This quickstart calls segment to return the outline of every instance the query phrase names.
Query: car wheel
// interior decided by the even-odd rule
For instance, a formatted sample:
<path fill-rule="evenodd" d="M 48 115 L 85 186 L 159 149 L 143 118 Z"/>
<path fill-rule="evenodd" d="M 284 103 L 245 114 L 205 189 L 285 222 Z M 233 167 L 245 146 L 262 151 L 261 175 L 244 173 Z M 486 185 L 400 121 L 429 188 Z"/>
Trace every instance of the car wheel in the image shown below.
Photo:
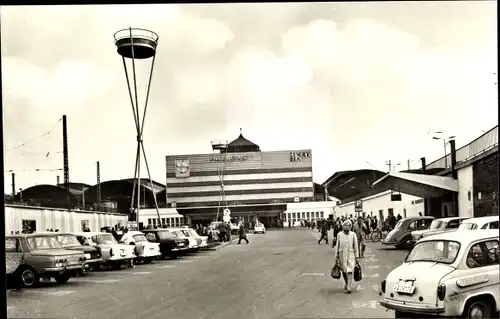
<path fill-rule="evenodd" d="M 151 258 L 145 258 L 143 261 L 144 264 L 149 264 L 154 260 Z"/>
<path fill-rule="evenodd" d="M 491 318 L 491 309 L 490 302 L 484 299 L 477 299 L 470 302 L 467 302 L 467 305 L 464 310 L 463 315 L 464 318 L 484 319 Z"/>
<path fill-rule="evenodd" d="M 36 286 L 39 283 L 40 279 L 39 275 L 32 269 L 28 267 L 23 267 L 18 270 L 18 272 L 17 276 L 20 286 L 24 288 L 28 288 Z"/>
<path fill-rule="evenodd" d="M 120 264 L 122 263 L 116 262 L 111 264 L 111 268 L 114 270 L 120 270 L 122 265 Z"/>
<path fill-rule="evenodd" d="M 403 319 L 416 318 L 416 316 L 410 313 L 403 312 L 399 311 L 395 311 L 395 319 Z"/>
<path fill-rule="evenodd" d="M 71 277 L 71 275 L 66 273 L 64 274 L 60 274 L 54 275 L 54 279 L 60 284 L 64 284 L 64 283 L 68 282 Z"/>

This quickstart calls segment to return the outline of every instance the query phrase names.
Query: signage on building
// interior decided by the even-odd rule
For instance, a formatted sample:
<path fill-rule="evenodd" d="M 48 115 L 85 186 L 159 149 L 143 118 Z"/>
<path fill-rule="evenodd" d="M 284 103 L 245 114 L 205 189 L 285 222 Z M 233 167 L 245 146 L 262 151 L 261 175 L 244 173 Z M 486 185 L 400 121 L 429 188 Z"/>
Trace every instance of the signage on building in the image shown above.
<path fill-rule="evenodd" d="M 137 222 L 129 221 L 128 223 L 127 221 L 127 226 L 128 230 L 138 230 L 138 227 Z"/>
<path fill-rule="evenodd" d="M 230 216 L 231 212 L 230 209 L 226 208 L 223 212 L 224 216 Z"/>
<path fill-rule="evenodd" d="M 356 200 L 355 203 L 355 212 L 361 212 L 363 211 L 363 207 L 362 200 Z"/>
<path fill-rule="evenodd" d="M 300 202 L 300 197 L 296 196 L 294 198 L 294 202 Z"/>
<path fill-rule="evenodd" d="M 171 202 L 171 208 L 176 208 L 176 202 Z"/>
<path fill-rule="evenodd" d="M 181 160 L 175 160 L 175 164 L 176 178 L 183 177 L 189 177 L 190 175 L 190 168 L 189 159 L 183 159 Z"/>
<path fill-rule="evenodd" d="M 310 159 L 311 155 L 310 152 L 290 152 L 290 162 L 300 162 L 307 159 Z"/>
<path fill-rule="evenodd" d="M 225 154 L 227 155 L 216 155 L 209 157 L 209 161 L 212 162 L 242 162 L 250 160 L 259 160 L 261 159 L 260 155 L 252 155 L 254 156 L 248 155 L 229 155 Z"/>

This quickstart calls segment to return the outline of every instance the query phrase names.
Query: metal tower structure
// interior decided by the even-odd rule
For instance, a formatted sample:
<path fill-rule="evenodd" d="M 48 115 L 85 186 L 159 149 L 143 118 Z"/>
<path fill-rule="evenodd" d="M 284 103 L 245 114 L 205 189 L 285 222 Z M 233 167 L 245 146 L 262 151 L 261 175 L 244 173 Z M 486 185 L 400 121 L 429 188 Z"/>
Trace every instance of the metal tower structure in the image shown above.
<path fill-rule="evenodd" d="M 153 72 L 159 36 L 151 31 L 143 29 L 128 27 L 130 28 L 117 31 L 114 35 L 115 44 L 117 48 L 117 52 L 122 58 L 129 95 L 132 108 L 137 136 L 137 143 L 134 176 L 134 181 L 130 211 L 136 210 L 136 216 L 137 228 L 140 228 L 139 216 L 140 210 L 141 179 L 140 176 L 141 152 L 144 161 L 153 193 L 153 197 L 158 219 L 158 225 L 161 225 L 161 220 L 157 202 L 156 195 L 153 188 L 153 184 L 144 146 L 143 139 L 143 133 Z M 151 59 L 149 77 L 142 115 L 142 120 L 139 105 L 137 83 L 136 68 L 137 60 L 148 60 Z M 129 71 L 127 67 L 126 59 L 130 60 L 131 64 L 133 83 L 133 89 L 131 86 L 131 82 L 129 78 Z M 137 197 L 134 204 L 135 196 Z"/>
<path fill-rule="evenodd" d="M 227 155 L 228 142 L 218 141 L 211 141 L 213 151 L 221 155 L 216 159 L 218 174 L 220 182 L 220 194 L 218 203 L 216 221 L 218 221 L 219 216 L 221 212 L 223 212 L 226 207 L 227 209 L 227 204 L 224 186 L 224 182 L 225 170 Z"/>
<path fill-rule="evenodd" d="M 99 212 L 101 208 L 101 193 L 100 174 L 100 164 L 98 160 L 96 163 L 96 167 L 97 191 L 97 206 Z"/>

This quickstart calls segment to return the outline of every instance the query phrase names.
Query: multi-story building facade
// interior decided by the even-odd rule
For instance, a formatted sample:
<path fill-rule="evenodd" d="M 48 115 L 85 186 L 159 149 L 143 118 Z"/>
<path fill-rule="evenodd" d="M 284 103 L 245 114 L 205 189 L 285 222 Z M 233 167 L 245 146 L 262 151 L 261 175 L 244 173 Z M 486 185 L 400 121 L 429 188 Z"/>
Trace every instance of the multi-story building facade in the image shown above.
<path fill-rule="evenodd" d="M 167 179 L 165 195 L 168 207 L 176 208 L 181 214 L 189 216 L 193 219 L 212 219 L 224 209 L 228 208 L 231 212 L 231 216 L 236 216 L 248 218 L 256 218 L 270 217 L 281 218 L 280 214 L 286 210 L 286 203 L 312 201 L 314 197 L 314 190 L 312 170 L 312 150 L 260 151 L 259 146 L 247 140 L 241 134 L 237 139 L 221 148 L 219 153 L 166 156 Z"/>

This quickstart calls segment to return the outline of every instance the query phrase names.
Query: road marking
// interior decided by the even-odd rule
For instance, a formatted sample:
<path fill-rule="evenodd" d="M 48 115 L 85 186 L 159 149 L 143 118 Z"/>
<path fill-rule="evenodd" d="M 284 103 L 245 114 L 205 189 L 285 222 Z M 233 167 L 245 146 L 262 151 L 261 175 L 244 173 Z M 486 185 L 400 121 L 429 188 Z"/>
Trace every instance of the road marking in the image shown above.
<path fill-rule="evenodd" d="M 366 259 L 366 262 L 371 262 L 375 263 L 378 262 L 378 259 L 374 258 L 370 258 Z"/>
<path fill-rule="evenodd" d="M 302 276 L 321 276 L 325 275 L 325 273 L 303 273 Z"/>
<path fill-rule="evenodd" d="M 77 292 L 75 291 L 55 291 L 49 292 L 51 291 L 42 291 L 30 290 L 26 290 L 26 292 L 33 293 L 50 295 L 55 296 L 61 296 L 71 294 Z"/>
<path fill-rule="evenodd" d="M 364 254 L 364 257 L 367 258 L 373 258 L 376 256 L 373 254 Z"/>
<path fill-rule="evenodd" d="M 366 266 L 366 268 L 371 269 L 377 269 L 381 266 L 377 265 L 368 265 L 370 266 Z"/>
<path fill-rule="evenodd" d="M 114 283 L 119 282 L 122 280 L 114 279 L 105 279 L 101 280 L 87 279 L 78 279 L 80 280 L 76 280 L 76 282 L 93 283 Z"/>
<path fill-rule="evenodd" d="M 378 278 L 379 276 L 379 274 L 378 273 L 371 275 L 366 275 L 366 274 L 362 277 L 369 278 Z"/>
<path fill-rule="evenodd" d="M 191 263 L 194 261 L 190 260 L 179 260 L 179 263 Z"/>
<path fill-rule="evenodd" d="M 358 285 L 356 288 L 357 292 L 358 291 L 364 290 L 364 287 L 362 285 Z"/>
<path fill-rule="evenodd" d="M 174 268 L 177 266 L 173 265 L 166 265 L 162 266 L 159 266 L 155 268 L 162 269 L 167 269 Z"/>
<path fill-rule="evenodd" d="M 359 302 L 361 301 L 352 301 L 352 307 L 357 308 L 370 308 L 375 309 L 377 306 L 377 301 Z"/>
<path fill-rule="evenodd" d="M 151 274 L 151 272 L 133 272 L 130 274 L 137 275 L 144 275 Z"/>

